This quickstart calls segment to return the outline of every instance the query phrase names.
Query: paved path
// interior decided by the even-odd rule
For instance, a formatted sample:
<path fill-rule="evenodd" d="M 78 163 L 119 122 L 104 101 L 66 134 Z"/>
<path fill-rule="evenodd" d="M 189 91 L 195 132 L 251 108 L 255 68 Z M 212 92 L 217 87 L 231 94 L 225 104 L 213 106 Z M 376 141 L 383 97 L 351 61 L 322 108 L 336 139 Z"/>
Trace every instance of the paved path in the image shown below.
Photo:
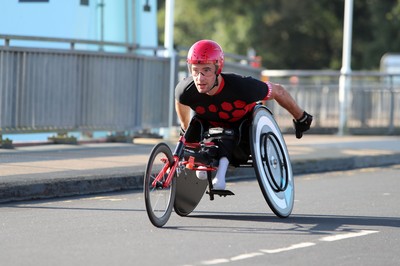
<path fill-rule="evenodd" d="M 128 189 L 141 189 L 144 169 L 151 148 L 157 143 L 164 140 L 154 139 L 136 139 L 134 144 L 112 143 L 104 143 L 73 145 L 40 145 L 20 147 L 13 150 L 0 149 L 0 202 L 45 198 L 113 191 Z M 288 134 L 285 138 L 289 150 L 295 175 L 316 172 L 340 170 L 396 164 L 400 164 L 400 136 L 349 136 L 343 137 L 332 135 L 306 135 L 300 141 Z M 248 167 L 230 170 L 230 175 L 239 178 L 254 178 L 254 171 Z M 168 141 L 173 149 L 176 140 Z"/>

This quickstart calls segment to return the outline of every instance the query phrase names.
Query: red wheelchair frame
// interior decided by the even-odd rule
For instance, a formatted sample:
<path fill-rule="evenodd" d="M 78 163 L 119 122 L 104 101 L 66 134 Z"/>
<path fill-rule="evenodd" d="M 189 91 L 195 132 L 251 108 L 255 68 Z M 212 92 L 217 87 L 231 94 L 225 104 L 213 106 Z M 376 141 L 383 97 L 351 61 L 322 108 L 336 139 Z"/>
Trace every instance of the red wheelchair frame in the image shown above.
<path fill-rule="evenodd" d="M 204 194 L 207 187 L 210 200 L 214 200 L 214 195 L 225 196 L 234 194 L 228 190 L 213 190 L 212 175 L 218 168 L 209 157 L 206 161 L 199 155 L 204 154 L 207 149 L 217 148 L 216 143 L 202 141 L 194 143 L 186 142 L 186 134 L 179 138 L 173 154 L 167 144 L 159 143 L 152 150 L 146 169 L 144 177 L 144 193 L 147 213 L 150 220 L 155 226 L 160 227 L 164 226 L 168 220 L 174 207 L 176 213 L 181 216 L 186 216 L 193 211 Z M 265 199 L 272 210 L 279 217 L 288 217 L 292 211 L 294 199 L 294 184 L 291 165 L 285 142 L 277 124 L 268 108 L 259 104 L 253 110 L 251 123 L 246 126 L 242 126 L 248 121 L 243 121 L 238 132 L 248 129 L 251 154 L 244 154 L 245 161 L 240 160 L 231 163 L 236 167 L 254 167 L 257 179 Z M 207 181 L 196 179 L 195 170 L 207 171 Z M 201 136 L 204 132 L 202 127 Z"/>

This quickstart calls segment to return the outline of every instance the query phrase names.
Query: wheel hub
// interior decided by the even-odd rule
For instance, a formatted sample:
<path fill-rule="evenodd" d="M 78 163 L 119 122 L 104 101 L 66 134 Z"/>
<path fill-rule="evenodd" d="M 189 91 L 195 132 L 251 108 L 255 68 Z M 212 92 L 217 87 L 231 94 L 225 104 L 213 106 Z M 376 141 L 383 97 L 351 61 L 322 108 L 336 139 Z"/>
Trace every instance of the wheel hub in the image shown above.
<path fill-rule="evenodd" d="M 270 161 L 270 165 L 275 169 L 276 169 L 278 165 L 278 161 L 276 157 L 275 159 L 275 156 L 271 156 Z"/>

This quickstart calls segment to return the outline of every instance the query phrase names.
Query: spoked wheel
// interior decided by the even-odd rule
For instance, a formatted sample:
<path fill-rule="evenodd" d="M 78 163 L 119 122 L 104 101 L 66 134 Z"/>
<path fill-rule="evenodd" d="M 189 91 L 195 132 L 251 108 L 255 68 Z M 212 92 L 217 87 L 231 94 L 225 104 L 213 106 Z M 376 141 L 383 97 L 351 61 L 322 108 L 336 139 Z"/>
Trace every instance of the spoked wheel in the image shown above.
<path fill-rule="evenodd" d="M 250 135 L 252 145 L 251 148 L 253 162 L 258 181 L 263 194 L 271 210 L 279 217 L 288 217 L 292 211 L 294 203 L 294 182 L 291 164 L 289 156 L 285 142 L 278 126 L 271 113 L 266 107 L 261 106 L 256 108 L 253 114 L 253 120 Z"/>
<path fill-rule="evenodd" d="M 167 163 L 172 165 L 173 161 L 173 156 L 171 150 L 167 144 L 163 143 L 160 143 L 152 149 L 146 168 L 144 176 L 144 194 L 147 214 L 153 225 L 160 228 L 166 224 L 171 214 L 174 204 L 176 189 L 176 178 L 174 177 L 169 187 L 163 187 L 165 181 L 168 175 L 170 169 L 168 169 L 161 180 L 154 186 L 153 182 Z"/>

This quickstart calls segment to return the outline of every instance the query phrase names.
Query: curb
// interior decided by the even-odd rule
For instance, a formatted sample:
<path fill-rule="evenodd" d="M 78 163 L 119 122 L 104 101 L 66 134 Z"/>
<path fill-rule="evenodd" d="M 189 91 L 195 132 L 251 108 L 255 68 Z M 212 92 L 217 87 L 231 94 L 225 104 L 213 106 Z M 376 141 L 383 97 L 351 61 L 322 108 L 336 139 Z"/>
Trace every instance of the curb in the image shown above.
<path fill-rule="evenodd" d="M 308 174 L 322 172 L 341 171 L 364 168 L 378 167 L 392 165 L 400 163 L 400 154 L 387 154 L 389 155 L 361 156 L 351 157 L 335 158 L 331 158 L 319 160 L 314 159 L 314 160 L 299 161 L 293 164 L 293 172 L 296 174 Z"/>
<path fill-rule="evenodd" d="M 138 172 L 130 175 L 126 174 L 89 176 L 60 179 L 52 179 L 29 182 L 25 182 L 6 184 L 0 187 L 0 203 L 14 202 L 28 200 L 46 199 L 73 196 L 86 195 L 99 193 L 112 192 L 127 190 L 141 190 L 143 187 L 143 176 L 144 172 Z M 334 171 L 341 171 L 361 168 L 376 167 L 398 164 L 400 163 L 400 154 L 391 154 L 389 155 L 363 156 L 306 160 L 296 160 L 292 161 L 292 166 L 294 175 L 316 173 Z M 255 178 L 254 168 L 233 168 L 229 170 L 233 176 L 229 181 L 233 182 L 245 179 Z"/>

